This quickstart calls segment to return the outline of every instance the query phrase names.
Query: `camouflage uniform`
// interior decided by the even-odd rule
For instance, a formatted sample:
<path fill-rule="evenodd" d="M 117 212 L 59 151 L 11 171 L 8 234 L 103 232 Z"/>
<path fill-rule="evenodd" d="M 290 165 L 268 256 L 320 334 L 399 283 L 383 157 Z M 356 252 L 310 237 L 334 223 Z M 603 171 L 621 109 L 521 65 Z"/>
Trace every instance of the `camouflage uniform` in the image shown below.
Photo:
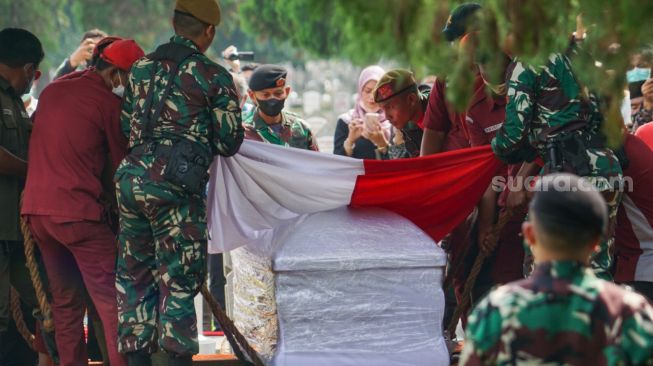
<path fill-rule="evenodd" d="M 653 365 L 653 308 L 644 297 L 630 290 L 599 279 L 590 270 L 580 263 L 571 261 L 562 261 L 539 264 L 530 278 L 494 289 L 474 310 L 469 319 L 464 347 L 459 364 L 465 366 L 482 365 L 548 364 L 553 365 Z"/>
<path fill-rule="evenodd" d="M 142 350 L 152 354 L 156 349 L 157 330 L 160 346 L 168 352 L 179 354 L 193 354 L 198 352 L 196 319 L 193 300 L 204 280 L 207 242 L 205 197 L 191 194 L 162 177 L 167 161 L 147 150 L 137 153 L 131 149 L 130 154 L 123 160 L 116 173 L 117 190 L 120 212 L 120 252 L 118 258 L 116 283 L 118 294 L 120 351 L 127 352 Z M 223 156 L 233 155 L 239 148 L 244 134 L 237 94 L 231 75 L 223 68 L 201 54 L 195 54 L 181 63 L 165 107 L 152 132 L 152 142 L 156 145 L 172 145 L 174 140 L 187 139 Z M 129 137 L 130 149 L 149 143 L 143 135 L 143 128 L 138 111 L 143 104 L 149 88 L 155 87 L 153 105 L 159 104 L 157 97 L 166 85 L 171 64 L 167 61 L 155 62 L 145 57 L 134 64 L 126 90 L 121 121 L 123 130 Z M 192 41 L 176 35 L 171 41 L 197 50 Z M 155 85 L 149 85 L 152 67 L 156 67 Z"/>
<path fill-rule="evenodd" d="M 576 80 L 568 57 L 561 54 L 552 54 L 546 65 L 537 68 L 529 66 L 517 60 L 513 61 L 508 69 L 508 103 L 506 107 L 506 119 L 504 125 L 497 133 L 492 142 L 492 149 L 499 158 L 510 165 L 526 161 L 531 162 L 538 156 L 546 160 L 549 156 L 546 147 L 546 143 L 541 140 L 540 135 L 544 129 L 563 125 L 586 119 L 590 122 L 582 130 L 576 132 L 588 141 L 600 135 L 603 120 L 596 98 L 591 95 L 584 97 L 580 86 Z M 618 159 L 610 149 L 599 147 L 590 147 L 585 152 L 589 160 L 590 173 L 586 176 L 604 196 L 608 204 L 611 225 L 609 238 L 601 243 L 600 252 L 592 258 L 592 265 L 601 279 L 611 279 L 610 268 L 612 261 L 609 250 L 613 241 L 612 234 L 617 211 L 621 198 L 620 188 L 622 172 Z"/>
<path fill-rule="evenodd" d="M 244 121 L 245 137 L 252 140 L 265 142 L 283 146 L 310 150 L 319 151 L 318 146 L 310 129 L 304 121 L 296 114 L 284 111 L 281 112 L 282 120 L 279 124 L 273 125 L 267 125 L 260 116 L 257 108 L 250 117 Z"/>

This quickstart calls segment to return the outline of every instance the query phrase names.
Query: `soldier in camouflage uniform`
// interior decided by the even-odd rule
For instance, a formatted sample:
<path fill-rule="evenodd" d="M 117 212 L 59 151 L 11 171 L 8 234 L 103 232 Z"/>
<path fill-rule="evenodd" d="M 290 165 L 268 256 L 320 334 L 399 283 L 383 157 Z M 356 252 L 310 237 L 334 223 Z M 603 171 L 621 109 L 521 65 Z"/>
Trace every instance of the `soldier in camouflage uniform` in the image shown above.
<path fill-rule="evenodd" d="M 608 206 L 611 225 L 606 240 L 601 244 L 599 253 L 594 256 L 592 265 L 599 277 L 611 280 L 610 269 L 612 261 L 609 250 L 613 237 L 617 209 L 621 199 L 621 182 L 622 170 L 618 159 L 612 151 L 606 147 L 601 131 L 603 117 L 599 109 L 597 98 L 583 89 L 576 79 L 572 70 L 570 57 L 563 54 L 552 54 L 545 66 L 533 67 L 515 59 L 508 68 L 508 100 L 505 123 L 492 141 L 492 148 L 498 158 L 509 164 L 534 161 L 539 155 L 546 163 L 544 173 L 551 171 L 565 171 L 587 177 L 604 196 Z"/>
<path fill-rule="evenodd" d="M 591 187 L 591 183 L 570 174 L 552 174 L 542 178 L 530 207 L 530 221 L 524 224 L 522 231 L 535 256 L 536 268 L 530 278 L 510 283 L 492 291 L 474 310 L 469 318 L 464 347 L 459 364 L 464 366 L 485 365 L 545 364 L 552 365 L 653 365 L 653 308 L 644 297 L 631 290 L 600 279 L 587 266 L 590 255 L 597 247 L 608 226 L 608 217 L 605 203 L 600 194 Z M 560 182 L 567 190 L 555 191 Z"/>
<path fill-rule="evenodd" d="M 395 159 L 419 157 L 423 133 L 423 122 L 429 98 L 429 92 L 423 93 L 418 90 L 416 81 L 411 71 L 403 69 L 395 69 L 387 72 L 381 77 L 373 92 L 375 102 L 379 105 L 394 128 L 393 143 L 389 145 L 382 133 L 370 133 L 370 139 L 376 144 L 378 159 Z"/>
<path fill-rule="evenodd" d="M 252 140 L 265 142 L 283 146 L 318 151 L 318 146 L 309 127 L 299 116 L 283 110 L 286 101 L 291 89 L 286 85 L 287 71 L 282 67 L 275 65 L 261 65 L 255 70 L 250 79 L 248 93 L 250 98 L 256 105 L 254 112 L 244 121 L 245 137 Z"/>
<path fill-rule="evenodd" d="M 129 136 L 130 153 L 121 163 L 115 176 L 120 210 L 120 241 L 116 284 L 118 295 L 120 351 L 128 355 L 130 365 L 151 365 L 151 355 L 157 348 L 157 344 L 166 351 L 169 365 L 192 365 L 192 354 L 198 353 L 197 327 L 193 300 L 205 278 L 207 238 L 205 197 L 203 191 L 186 189 L 176 176 L 171 177 L 167 168 L 179 155 L 175 155 L 175 146 L 184 146 L 200 155 L 204 154 L 229 156 L 236 153 L 243 139 L 243 131 L 237 93 L 230 74 L 203 54 L 212 43 L 220 17 L 220 10 L 216 0 L 177 0 L 173 21 L 176 35 L 154 53 L 140 60 L 133 66 L 126 90 L 121 121 L 124 132 Z M 178 72 L 172 73 L 174 66 L 168 59 L 153 60 L 163 46 L 195 53 L 179 63 Z M 177 172 L 200 171 L 204 183 L 208 177 L 208 161 L 191 159 Z M 154 106 L 161 107 L 160 117 L 151 121 L 151 131 L 144 125 L 145 115 L 156 115 Z M 159 102 L 170 79 L 172 84 L 164 104 Z M 143 110 L 149 95 L 153 98 L 150 110 Z"/>

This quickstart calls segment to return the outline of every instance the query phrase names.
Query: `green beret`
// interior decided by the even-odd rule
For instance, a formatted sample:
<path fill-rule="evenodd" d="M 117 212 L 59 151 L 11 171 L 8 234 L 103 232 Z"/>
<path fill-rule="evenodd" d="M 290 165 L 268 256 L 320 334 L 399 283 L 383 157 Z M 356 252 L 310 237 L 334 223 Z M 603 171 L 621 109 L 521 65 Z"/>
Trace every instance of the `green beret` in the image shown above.
<path fill-rule="evenodd" d="M 286 86 L 287 70 L 283 67 L 277 65 L 267 64 L 258 66 L 251 75 L 249 83 L 249 89 L 253 91 L 261 91 L 267 89 Z"/>
<path fill-rule="evenodd" d="M 410 90 L 417 91 L 417 83 L 413 74 L 411 71 L 403 69 L 395 69 L 387 72 L 380 78 L 373 92 L 375 102 L 378 103 L 384 102 L 406 91 Z"/>
<path fill-rule="evenodd" d="M 470 18 L 475 12 L 481 8 L 481 5 L 476 3 L 464 3 L 455 8 L 450 15 L 448 20 L 442 32 L 447 40 L 447 41 L 451 42 L 465 35 Z"/>
<path fill-rule="evenodd" d="M 216 0 L 176 0 L 175 11 L 189 15 L 205 23 L 216 26 L 220 23 L 221 15 L 221 10 Z"/>

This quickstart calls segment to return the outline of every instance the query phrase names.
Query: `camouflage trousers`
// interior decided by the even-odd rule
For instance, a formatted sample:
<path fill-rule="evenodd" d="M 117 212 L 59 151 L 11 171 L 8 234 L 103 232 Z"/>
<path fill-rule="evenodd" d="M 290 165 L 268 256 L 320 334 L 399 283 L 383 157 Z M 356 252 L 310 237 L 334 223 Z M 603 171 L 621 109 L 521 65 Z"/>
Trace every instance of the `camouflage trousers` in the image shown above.
<path fill-rule="evenodd" d="M 124 353 L 142 350 L 153 354 L 157 349 L 157 344 L 167 352 L 185 355 L 199 353 L 194 298 L 205 278 L 207 239 L 205 202 L 203 198 L 192 196 L 179 188 L 166 182 L 154 182 L 138 177 L 124 175 L 117 181 L 117 194 L 120 213 L 120 243 L 116 274 L 119 321 L 119 350 Z"/>

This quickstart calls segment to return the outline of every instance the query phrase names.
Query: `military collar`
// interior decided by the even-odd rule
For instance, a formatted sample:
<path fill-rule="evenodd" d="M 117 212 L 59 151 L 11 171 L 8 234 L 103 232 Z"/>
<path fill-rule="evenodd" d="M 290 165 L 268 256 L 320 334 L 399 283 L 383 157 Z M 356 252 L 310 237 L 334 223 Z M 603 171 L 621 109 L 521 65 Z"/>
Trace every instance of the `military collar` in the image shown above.
<path fill-rule="evenodd" d="M 271 125 L 269 125 L 260 117 L 258 108 L 255 108 L 254 111 L 253 120 L 255 129 L 259 130 L 271 127 Z M 283 126 L 287 126 L 290 125 L 290 122 L 283 111 L 281 111 L 281 120 L 280 124 Z"/>
<path fill-rule="evenodd" d="M 11 95 L 15 96 L 16 93 L 15 92 L 13 88 L 9 82 L 1 76 L 0 77 L 0 89 L 6 92 Z"/>
<path fill-rule="evenodd" d="M 542 276 L 565 280 L 572 280 L 580 276 L 593 275 L 592 271 L 584 263 L 577 261 L 570 260 L 566 261 L 552 261 L 541 263 L 536 265 L 533 275 L 536 276 Z"/>
<path fill-rule="evenodd" d="M 171 43 L 175 43 L 183 45 L 191 48 L 201 53 L 201 52 L 196 44 L 189 39 L 179 35 L 174 35 L 170 40 Z"/>

